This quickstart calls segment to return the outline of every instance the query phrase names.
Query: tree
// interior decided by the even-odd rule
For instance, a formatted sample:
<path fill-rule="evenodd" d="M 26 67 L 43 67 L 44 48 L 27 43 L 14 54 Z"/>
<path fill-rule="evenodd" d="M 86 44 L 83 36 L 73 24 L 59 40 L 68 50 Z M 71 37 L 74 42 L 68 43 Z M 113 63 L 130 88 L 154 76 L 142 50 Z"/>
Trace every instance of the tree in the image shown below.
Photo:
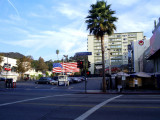
<path fill-rule="evenodd" d="M 53 62 L 54 61 L 50 60 L 45 62 L 48 67 L 48 70 L 51 71 L 52 71 L 53 67 Z"/>
<path fill-rule="evenodd" d="M 58 48 L 56 51 L 56 52 L 58 60 L 59 60 L 58 56 L 59 52 Z"/>
<path fill-rule="evenodd" d="M 31 65 L 31 67 L 35 69 L 37 72 L 38 70 L 38 60 L 32 60 Z"/>
<path fill-rule="evenodd" d="M 1 64 L 3 60 L 3 57 L 2 56 L 4 55 L 0 54 L 0 72 L 2 68 Z"/>
<path fill-rule="evenodd" d="M 105 34 L 109 35 L 113 34 L 114 30 L 116 30 L 116 27 L 114 23 L 115 22 L 119 19 L 117 17 L 113 17 L 113 14 L 115 14 L 115 11 L 113 11 L 110 9 L 111 5 L 107 5 L 107 3 L 102 0 L 101 1 L 97 1 L 96 4 L 92 4 L 91 7 L 90 11 L 89 9 L 89 14 L 86 18 L 87 27 L 87 31 L 88 29 L 91 35 L 92 34 L 97 37 L 97 39 L 101 38 L 101 45 L 102 59 L 102 63 L 103 79 L 102 81 L 103 85 L 103 92 L 106 92 L 106 88 L 105 71 L 105 67 L 104 50 L 105 52 L 104 45 L 104 36 Z"/>
<path fill-rule="evenodd" d="M 48 70 L 48 67 L 45 63 L 43 58 L 41 56 L 38 61 L 37 70 L 40 71 L 44 73 Z"/>
<path fill-rule="evenodd" d="M 21 75 L 22 79 L 24 77 L 24 73 L 30 69 L 31 67 L 31 62 L 32 60 L 28 57 L 23 56 L 23 57 L 17 60 L 17 72 L 22 73 L 22 77 Z"/>
<path fill-rule="evenodd" d="M 84 56 L 78 56 L 74 55 L 72 58 L 72 55 L 69 59 L 70 62 L 76 62 L 82 60 L 84 60 Z M 88 59 L 88 58 L 87 57 L 87 59 Z"/>

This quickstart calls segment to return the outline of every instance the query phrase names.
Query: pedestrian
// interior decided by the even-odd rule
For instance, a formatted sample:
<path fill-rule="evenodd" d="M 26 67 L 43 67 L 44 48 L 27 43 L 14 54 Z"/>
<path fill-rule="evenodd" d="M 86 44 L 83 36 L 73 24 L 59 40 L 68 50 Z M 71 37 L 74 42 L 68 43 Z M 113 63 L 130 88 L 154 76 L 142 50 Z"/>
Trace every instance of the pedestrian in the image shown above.
<path fill-rule="evenodd" d="M 135 90 L 137 90 L 138 86 L 138 81 L 136 77 L 134 80 Z"/>

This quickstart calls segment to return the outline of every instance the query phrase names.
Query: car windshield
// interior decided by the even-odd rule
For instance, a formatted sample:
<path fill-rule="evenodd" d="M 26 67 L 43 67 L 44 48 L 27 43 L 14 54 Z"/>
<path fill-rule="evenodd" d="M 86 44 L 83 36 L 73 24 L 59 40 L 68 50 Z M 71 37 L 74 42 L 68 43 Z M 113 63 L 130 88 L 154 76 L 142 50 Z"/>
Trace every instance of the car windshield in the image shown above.
<path fill-rule="evenodd" d="M 53 80 L 51 78 L 47 77 L 41 77 L 40 80 Z"/>

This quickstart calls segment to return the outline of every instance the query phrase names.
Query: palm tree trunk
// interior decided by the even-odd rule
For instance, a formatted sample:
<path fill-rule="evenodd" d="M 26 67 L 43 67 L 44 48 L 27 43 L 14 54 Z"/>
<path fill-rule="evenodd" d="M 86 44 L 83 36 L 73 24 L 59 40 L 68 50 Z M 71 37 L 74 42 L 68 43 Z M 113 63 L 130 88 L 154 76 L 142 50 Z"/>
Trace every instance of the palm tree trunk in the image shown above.
<path fill-rule="evenodd" d="M 57 53 L 57 57 L 59 61 L 58 55 Z"/>
<path fill-rule="evenodd" d="M 106 92 L 106 86 L 105 73 L 105 62 L 104 53 L 105 49 L 104 48 L 104 36 L 101 36 L 101 43 L 102 57 L 102 73 L 103 77 L 102 81 L 103 85 L 102 86 L 103 92 Z"/>

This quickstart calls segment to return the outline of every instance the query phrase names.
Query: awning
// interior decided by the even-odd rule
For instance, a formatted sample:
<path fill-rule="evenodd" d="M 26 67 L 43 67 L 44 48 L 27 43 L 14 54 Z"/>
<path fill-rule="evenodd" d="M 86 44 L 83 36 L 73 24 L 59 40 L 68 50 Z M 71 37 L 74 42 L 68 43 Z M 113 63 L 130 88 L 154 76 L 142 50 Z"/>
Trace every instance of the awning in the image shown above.
<path fill-rule="evenodd" d="M 148 60 L 154 59 L 156 57 L 160 55 L 160 49 L 158 49 L 154 54 L 150 55 L 147 59 Z"/>
<path fill-rule="evenodd" d="M 115 73 L 119 76 L 127 76 L 125 77 L 129 76 L 130 76 L 130 75 L 124 72 L 117 72 L 119 73 Z"/>
<path fill-rule="evenodd" d="M 134 73 L 129 76 L 133 77 L 137 77 L 135 76 L 140 77 L 146 77 L 147 78 L 152 76 L 147 73 L 143 72 L 136 72 L 138 73 Z"/>

